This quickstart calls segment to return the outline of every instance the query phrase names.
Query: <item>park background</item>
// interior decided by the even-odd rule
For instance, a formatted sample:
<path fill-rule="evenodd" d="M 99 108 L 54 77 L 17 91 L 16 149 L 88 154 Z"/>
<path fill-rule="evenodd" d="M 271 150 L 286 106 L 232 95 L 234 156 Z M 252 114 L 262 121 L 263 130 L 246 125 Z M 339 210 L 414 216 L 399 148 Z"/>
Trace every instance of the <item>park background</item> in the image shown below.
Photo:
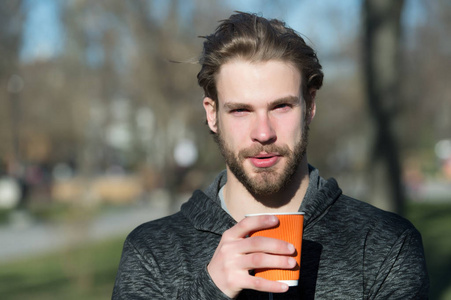
<path fill-rule="evenodd" d="M 199 37 L 211 33 L 221 19 L 225 19 L 234 11 L 256 12 L 266 17 L 283 19 L 315 48 L 325 73 L 324 85 L 317 95 L 317 114 L 310 130 L 309 161 L 318 168 L 323 177 L 336 177 L 346 194 L 407 217 L 422 233 L 431 280 L 430 299 L 451 299 L 451 88 L 449 74 L 451 67 L 451 2 L 444 0 L 407 0 L 289 1 L 191 0 L 143 1 L 121 0 L 98 1 L 76 0 L 6 0 L 0 2 L 0 294 L 2 299 L 110 299 L 123 242 L 128 232 L 141 223 L 175 212 L 195 188 L 203 188 L 224 165 L 204 121 L 201 90 L 197 85 L 198 59 L 203 40 Z"/>

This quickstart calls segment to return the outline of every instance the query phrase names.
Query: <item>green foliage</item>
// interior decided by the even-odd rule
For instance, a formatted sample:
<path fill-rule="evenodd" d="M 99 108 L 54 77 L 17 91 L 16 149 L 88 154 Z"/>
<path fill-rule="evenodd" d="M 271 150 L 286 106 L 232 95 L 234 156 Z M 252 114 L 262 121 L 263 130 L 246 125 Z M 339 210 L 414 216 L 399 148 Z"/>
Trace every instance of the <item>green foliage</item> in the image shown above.
<path fill-rule="evenodd" d="M 10 211 L 9 209 L 0 209 L 0 224 L 3 224 L 7 222 L 8 220 L 8 218 Z"/>
<path fill-rule="evenodd" d="M 451 203 L 410 203 L 407 208 L 407 216 L 420 232 L 422 236 L 424 245 L 427 264 L 430 277 L 431 285 L 430 299 L 451 299 L 451 208 Z"/>
<path fill-rule="evenodd" d="M 84 246 L 73 249 L 66 249 L 53 254 L 2 265 L 0 269 L 0 294 L 4 300 L 22 299 L 87 299 L 111 299 L 112 290 L 122 248 L 124 237 L 98 243 L 94 245 Z"/>

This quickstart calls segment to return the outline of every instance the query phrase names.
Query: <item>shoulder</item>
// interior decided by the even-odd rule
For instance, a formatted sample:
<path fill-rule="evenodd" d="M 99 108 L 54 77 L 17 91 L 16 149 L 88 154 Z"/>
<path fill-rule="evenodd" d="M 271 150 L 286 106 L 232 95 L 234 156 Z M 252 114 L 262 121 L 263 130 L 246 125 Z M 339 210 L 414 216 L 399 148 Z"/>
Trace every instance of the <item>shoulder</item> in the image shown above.
<path fill-rule="evenodd" d="M 183 236 L 189 227 L 188 220 L 179 212 L 172 215 L 144 223 L 135 228 L 127 237 L 126 241 L 138 249 L 147 249 L 152 248 L 164 241 L 166 246 L 170 240 L 176 241 L 178 237 Z"/>
<path fill-rule="evenodd" d="M 414 265 L 419 268 L 423 268 L 424 264 L 424 253 L 421 235 L 411 222 L 400 215 L 377 208 L 369 204 L 347 196 L 341 195 L 328 212 L 327 216 L 328 222 L 323 223 L 334 236 L 338 236 L 342 238 L 343 247 L 353 248 L 345 253 L 351 253 L 357 249 L 361 249 L 367 265 L 377 269 L 387 261 L 388 265 L 396 262 L 398 258 L 407 262 L 409 266 Z"/>
<path fill-rule="evenodd" d="M 345 195 L 341 195 L 334 206 L 335 213 L 338 213 L 344 222 L 348 224 L 353 224 L 371 231 L 394 237 L 398 237 L 404 234 L 419 234 L 413 224 L 405 218 L 395 213 L 385 211 L 370 204 Z"/>

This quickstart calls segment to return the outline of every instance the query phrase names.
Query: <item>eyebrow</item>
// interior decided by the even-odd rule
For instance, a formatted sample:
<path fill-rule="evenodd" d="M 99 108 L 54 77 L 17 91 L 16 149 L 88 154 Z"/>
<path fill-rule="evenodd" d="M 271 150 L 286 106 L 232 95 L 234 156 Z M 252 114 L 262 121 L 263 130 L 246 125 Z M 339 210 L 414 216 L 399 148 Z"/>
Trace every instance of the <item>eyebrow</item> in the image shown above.
<path fill-rule="evenodd" d="M 300 98 L 295 96 L 289 96 L 279 99 L 276 100 L 270 103 L 271 106 L 275 107 L 279 105 L 286 104 L 290 104 L 294 106 L 300 104 Z"/>
<path fill-rule="evenodd" d="M 300 100 L 299 97 L 293 96 L 288 96 L 273 101 L 269 103 L 269 106 L 274 107 L 284 104 L 299 105 Z M 245 109 L 250 110 L 252 109 L 252 105 L 244 103 L 236 102 L 226 102 L 223 107 L 227 110 L 232 111 L 238 109 Z"/>
<path fill-rule="evenodd" d="M 248 104 L 236 102 L 228 102 L 224 104 L 224 108 L 227 110 L 232 111 L 238 109 L 246 109 L 250 110 L 252 106 Z"/>

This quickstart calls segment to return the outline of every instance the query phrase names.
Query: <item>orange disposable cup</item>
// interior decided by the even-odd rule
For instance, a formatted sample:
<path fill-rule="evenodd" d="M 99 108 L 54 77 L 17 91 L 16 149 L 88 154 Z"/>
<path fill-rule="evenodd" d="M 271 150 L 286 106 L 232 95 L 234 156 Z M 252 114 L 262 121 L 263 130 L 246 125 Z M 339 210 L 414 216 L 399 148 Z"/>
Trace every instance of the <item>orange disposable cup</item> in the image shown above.
<path fill-rule="evenodd" d="M 275 215 L 279 220 L 279 225 L 275 227 L 254 232 L 249 235 L 250 237 L 257 236 L 263 236 L 283 240 L 292 244 L 293 244 L 296 250 L 293 256 L 296 260 L 297 264 L 295 268 L 291 269 L 255 269 L 255 276 L 270 280 L 283 282 L 291 286 L 297 286 L 298 284 L 301 259 L 301 254 L 304 216 L 304 212 L 297 212 L 295 213 L 274 213 L 252 214 L 245 215 L 248 217 L 266 215 Z"/>

